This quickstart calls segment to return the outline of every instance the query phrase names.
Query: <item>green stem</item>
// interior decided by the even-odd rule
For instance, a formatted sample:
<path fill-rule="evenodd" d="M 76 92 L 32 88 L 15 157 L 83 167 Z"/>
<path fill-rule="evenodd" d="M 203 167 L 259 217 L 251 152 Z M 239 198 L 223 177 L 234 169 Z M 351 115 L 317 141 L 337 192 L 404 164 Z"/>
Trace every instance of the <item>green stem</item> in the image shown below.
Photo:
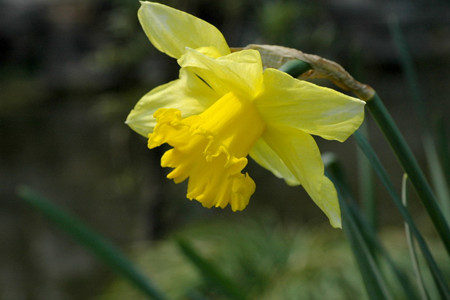
<path fill-rule="evenodd" d="M 360 198 L 363 202 L 364 211 L 367 219 L 367 222 L 371 228 L 375 231 L 377 226 L 377 221 L 376 192 L 373 179 L 373 174 L 371 168 L 370 163 L 365 156 L 363 152 L 359 149 L 357 149 L 357 156 L 358 176 L 360 191 Z M 368 129 L 367 122 L 364 122 L 359 129 L 362 134 L 368 138 Z"/>
<path fill-rule="evenodd" d="M 448 253 L 450 253 L 450 229 L 439 206 L 438 202 L 429 185 L 413 154 L 394 121 L 377 94 L 375 93 L 366 103 L 367 107 L 385 136 L 405 172 L 409 176 L 410 180 L 432 220 L 443 242 Z M 296 77 L 308 70 L 311 66 L 306 62 L 299 60 L 291 60 L 279 69 Z"/>
<path fill-rule="evenodd" d="M 307 71 L 311 69 L 311 65 L 308 63 L 301 60 L 293 60 L 286 63 L 279 68 L 279 70 L 289 74 L 293 77 L 296 78 L 298 77 Z"/>
<path fill-rule="evenodd" d="M 446 248 L 448 253 L 450 253 L 450 230 L 436 199 L 425 177 L 409 147 L 403 137 L 391 116 L 376 93 L 373 98 L 368 101 L 366 105 L 372 115 L 388 141 L 404 170 L 410 180 L 432 220 Z"/>

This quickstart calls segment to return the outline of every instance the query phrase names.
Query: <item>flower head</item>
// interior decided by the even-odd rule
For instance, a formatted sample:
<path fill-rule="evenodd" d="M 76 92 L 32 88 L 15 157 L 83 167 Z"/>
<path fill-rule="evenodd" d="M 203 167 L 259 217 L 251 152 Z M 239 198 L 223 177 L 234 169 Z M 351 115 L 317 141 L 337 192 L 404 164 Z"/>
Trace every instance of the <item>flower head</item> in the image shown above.
<path fill-rule="evenodd" d="M 263 70 L 260 54 L 254 50 L 245 50 L 232 53 L 221 33 L 212 25 L 191 15 L 157 3 L 143 2 L 138 15 L 145 32 L 155 47 L 168 55 L 177 59 L 181 67 L 179 79 L 153 89 L 138 102 L 127 118 L 127 124 L 137 132 L 149 138 L 148 145 L 152 149 L 166 143 L 173 147 L 164 154 L 161 160 L 161 166 L 173 168 L 167 177 L 178 183 L 188 179 L 188 198 L 197 200 L 207 207 L 225 207 L 229 204 L 233 211 L 245 209 L 255 189 L 255 183 L 248 174 L 241 173 L 247 163 L 248 155 L 265 168 L 291 185 L 302 185 L 314 201 L 328 217 L 334 227 L 341 227 L 340 211 L 335 188 L 329 179 L 324 176 L 324 168 L 318 147 L 311 135 L 316 135 L 326 139 L 343 141 L 359 127 L 363 119 L 364 102 L 329 89 L 295 79 L 279 70 L 268 68 Z"/>

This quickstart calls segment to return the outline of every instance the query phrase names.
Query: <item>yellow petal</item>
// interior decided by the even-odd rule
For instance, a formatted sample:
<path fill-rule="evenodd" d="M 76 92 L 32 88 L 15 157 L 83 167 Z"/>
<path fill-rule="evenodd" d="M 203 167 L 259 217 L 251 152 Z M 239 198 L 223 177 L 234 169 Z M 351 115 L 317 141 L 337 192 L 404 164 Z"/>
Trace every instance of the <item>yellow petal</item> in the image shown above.
<path fill-rule="evenodd" d="M 218 93 L 223 95 L 230 91 L 241 97 L 253 99 L 260 90 L 262 85 L 262 64 L 259 52 L 252 50 L 244 50 L 216 58 L 212 58 L 192 49 L 187 49 L 186 53 L 178 61 L 182 67 L 188 69 L 199 76 Z"/>
<path fill-rule="evenodd" d="M 180 69 L 180 79 L 168 83 L 157 87 L 149 92 L 139 100 L 134 108 L 127 117 L 126 123 L 134 130 L 138 133 L 146 137 L 152 132 L 156 124 L 156 120 L 153 116 L 154 112 L 160 108 L 174 108 L 180 110 L 183 117 L 186 117 L 203 112 L 208 107 L 220 98 L 207 84 L 194 74 L 184 69 Z"/>
<path fill-rule="evenodd" d="M 324 167 L 317 144 L 310 135 L 297 129 L 289 127 L 267 127 L 263 137 L 268 146 L 272 148 L 273 150 L 302 185 L 313 200 L 328 217 L 333 227 L 341 227 L 341 221 L 339 205 L 336 191 L 333 184 L 324 174 Z"/>
<path fill-rule="evenodd" d="M 291 127 L 299 129 L 311 134 L 320 136 L 326 139 L 342 141 L 346 139 L 359 127 L 363 120 L 364 116 L 364 102 L 331 89 L 323 87 L 304 81 L 295 79 L 288 75 L 275 69 L 268 68 L 264 72 L 264 83 L 265 91 L 255 102 L 259 109 L 262 116 L 268 123 Z"/>
<path fill-rule="evenodd" d="M 162 4 L 151 2 L 141 2 L 141 6 L 138 12 L 138 18 L 147 36 L 155 47 L 159 50 L 174 58 L 180 58 L 184 53 L 186 47 L 194 48 L 207 47 L 215 47 L 220 55 L 225 55 L 231 52 L 221 32 L 214 26 L 194 16 Z"/>
<path fill-rule="evenodd" d="M 265 126 L 252 102 L 246 99 L 239 99 L 232 93 L 228 93 L 202 113 L 183 119 L 179 110 L 175 109 L 160 109 L 155 113 L 155 117 L 158 121 L 153 133 L 149 135 L 148 148 L 155 148 L 166 142 L 173 147 L 164 154 L 161 160 L 161 166 L 175 168 L 167 177 L 178 183 L 189 178 L 187 198 L 199 201 L 206 207 L 226 207 L 229 203 L 233 211 L 242 210 L 246 207 L 252 194 L 255 190 L 255 184 L 248 174 L 241 173 L 247 162 L 247 154 L 264 130 Z"/>
<path fill-rule="evenodd" d="M 251 158 L 257 162 L 258 164 L 272 172 L 276 177 L 284 179 L 287 184 L 293 186 L 301 184 L 298 179 L 297 179 L 285 164 L 278 155 L 271 147 L 267 145 L 266 141 L 261 137 L 256 143 L 249 153 Z"/>

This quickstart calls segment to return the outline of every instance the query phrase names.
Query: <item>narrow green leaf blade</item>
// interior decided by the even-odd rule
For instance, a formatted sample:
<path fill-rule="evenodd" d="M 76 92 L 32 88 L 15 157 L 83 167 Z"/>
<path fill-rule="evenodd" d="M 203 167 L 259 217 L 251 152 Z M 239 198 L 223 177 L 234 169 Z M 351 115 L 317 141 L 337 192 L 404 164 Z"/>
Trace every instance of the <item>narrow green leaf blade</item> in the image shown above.
<path fill-rule="evenodd" d="M 409 176 L 410 180 L 436 228 L 447 251 L 450 255 L 450 229 L 444 217 L 437 201 L 429 185 L 412 152 L 386 108 L 376 93 L 373 98 L 367 102 L 366 106 L 369 110 L 384 134 L 397 157 L 405 172 Z"/>
<path fill-rule="evenodd" d="M 360 191 L 359 196 L 362 201 L 365 214 L 368 225 L 374 230 L 376 229 L 377 223 L 376 190 L 374 185 L 373 174 L 370 164 L 365 156 L 359 148 L 357 151 L 358 178 Z M 367 122 L 365 122 L 360 126 L 360 130 L 363 135 L 367 137 L 368 133 Z"/>
<path fill-rule="evenodd" d="M 388 287 L 377 264 L 373 253 L 368 246 L 358 226 L 354 216 L 351 211 L 349 205 L 345 199 L 346 191 L 340 180 L 328 173 L 326 174 L 334 183 L 338 193 L 338 197 L 342 213 L 343 227 L 344 232 L 349 240 L 352 250 L 360 270 L 369 298 L 373 300 L 380 299 L 393 299 Z"/>
<path fill-rule="evenodd" d="M 375 231 L 373 231 L 371 227 L 368 223 L 361 211 L 357 208 L 356 202 L 352 201 L 352 205 L 348 205 L 354 217 L 358 227 L 360 229 L 363 236 L 366 241 L 367 245 L 374 247 L 371 252 L 377 254 L 374 259 L 378 258 L 378 261 L 384 260 L 390 268 L 398 282 L 402 288 L 403 292 L 407 299 L 411 300 L 418 299 L 412 285 L 411 284 L 406 275 L 401 269 L 399 269 L 385 248 L 381 243 Z"/>
<path fill-rule="evenodd" d="M 418 243 L 440 292 L 444 299 L 450 299 L 450 294 L 447 282 L 438 267 L 424 239 L 420 233 L 408 211 L 405 208 L 402 203 L 400 198 L 379 159 L 375 152 L 363 135 L 356 131 L 353 136 L 354 136 L 360 148 L 369 160 L 375 172 L 385 187 L 394 203 L 404 219 L 408 224 Z"/>
<path fill-rule="evenodd" d="M 420 294 L 423 300 L 428 300 L 429 298 L 428 294 L 427 294 L 422 274 L 420 270 L 418 259 L 411 231 L 407 222 L 404 222 L 405 231 L 409 250 L 415 275 L 417 281 L 417 285 L 419 288 Z M 407 177 L 405 173 L 402 180 L 402 202 L 406 209 L 407 207 L 408 200 L 407 185 Z"/>
<path fill-rule="evenodd" d="M 124 254 L 103 237 L 92 230 L 79 220 L 61 209 L 47 200 L 43 197 L 27 187 L 22 186 L 18 188 L 18 195 L 21 199 L 39 212 L 47 219 L 56 225 L 60 229 L 64 231 L 94 255 L 115 271 L 119 275 L 126 279 L 144 294 L 152 299 L 161 300 L 166 299 L 150 282 L 142 273 L 133 266 L 132 262 L 127 259 Z"/>
<path fill-rule="evenodd" d="M 438 198 L 447 222 L 450 220 L 450 194 L 449 187 L 446 182 L 444 165 L 440 160 L 435 142 L 433 138 L 432 130 L 426 105 L 423 99 L 419 77 L 409 50 L 399 23 L 396 18 L 390 18 L 389 27 L 391 35 L 398 52 L 401 64 L 403 70 L 414 107 L 421 123 L 422 137 L 422 141 L 428 165 L 429 172 L 431 176 L 433 186 Z"/>

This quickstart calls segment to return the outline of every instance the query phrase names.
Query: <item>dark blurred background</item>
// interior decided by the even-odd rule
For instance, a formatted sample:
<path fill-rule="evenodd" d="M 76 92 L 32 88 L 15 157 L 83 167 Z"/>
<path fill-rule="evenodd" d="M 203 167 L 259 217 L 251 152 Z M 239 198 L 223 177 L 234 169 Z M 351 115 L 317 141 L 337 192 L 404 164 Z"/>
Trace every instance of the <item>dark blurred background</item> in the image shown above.
<path fill-rule="evenodd" d="M 158 166 L 162 150 L 147 150 L 145 139 L 132 131 L 123 123 L 127 115 L 141 96 L 154 87 L 177 78 L 178 68 L 175 61 L 154 49 L 141 29 L 136 16 L 139 2 L 126 0 L 0 0 L 0 299 L 89 299 L 101 292 L 102 286 L 108 282 L 109 272 L 63 233 L 53 227 L 18 199 L 15 190 L 20 185 L 27 185 L 76 215 L 125 250 L 136 241 L 162 239 L 168 233 L 197 220 L 228 218 L 234 222 L 268 212 L 280 220 L 304 226 L 327 225 L 326 219 L 301 188 L 289 187 L 251 161 L 247 169 L 257 184 L 257 190 L 245 212 L 232 214 L 228 208 L 207 210 L 185 199 L 185 184 L 176 185 L 164 177 L 167 172 Z M 251 43 L 284 45 L 335 60 L 361 80 L 376 88 L 423 165 L 424 159 L 416 114 L 413 109 L 396 50 L 388 29 L 389 18 L 397 17 L 416 64 L 428 113 L 433 123 L 442 118 L 448 113 L 448 96 L 450 92 L 450 7 L 447 1 L 431 0 L 359 0 L 298 0 L 273 1 L 265 0 L 190 1 L 172 0 L 164 3 L 197 16 L 213 24 L 222 31 L 230 46 L 244 46 Z M 344 144 L 317 139 L 322 150 L 337 153 L 355 190 L 358 176 L 355 164 L 356 147 L 352 139 Z M 383 160 L 388 166 L 396 184 L 400 183 L 402 173 L 388 147 L 372 121 L 368 118 L 370 137 Z M 380 226 L 402 225 L 380 186 L 377 192 L 380 208 Z"/>

